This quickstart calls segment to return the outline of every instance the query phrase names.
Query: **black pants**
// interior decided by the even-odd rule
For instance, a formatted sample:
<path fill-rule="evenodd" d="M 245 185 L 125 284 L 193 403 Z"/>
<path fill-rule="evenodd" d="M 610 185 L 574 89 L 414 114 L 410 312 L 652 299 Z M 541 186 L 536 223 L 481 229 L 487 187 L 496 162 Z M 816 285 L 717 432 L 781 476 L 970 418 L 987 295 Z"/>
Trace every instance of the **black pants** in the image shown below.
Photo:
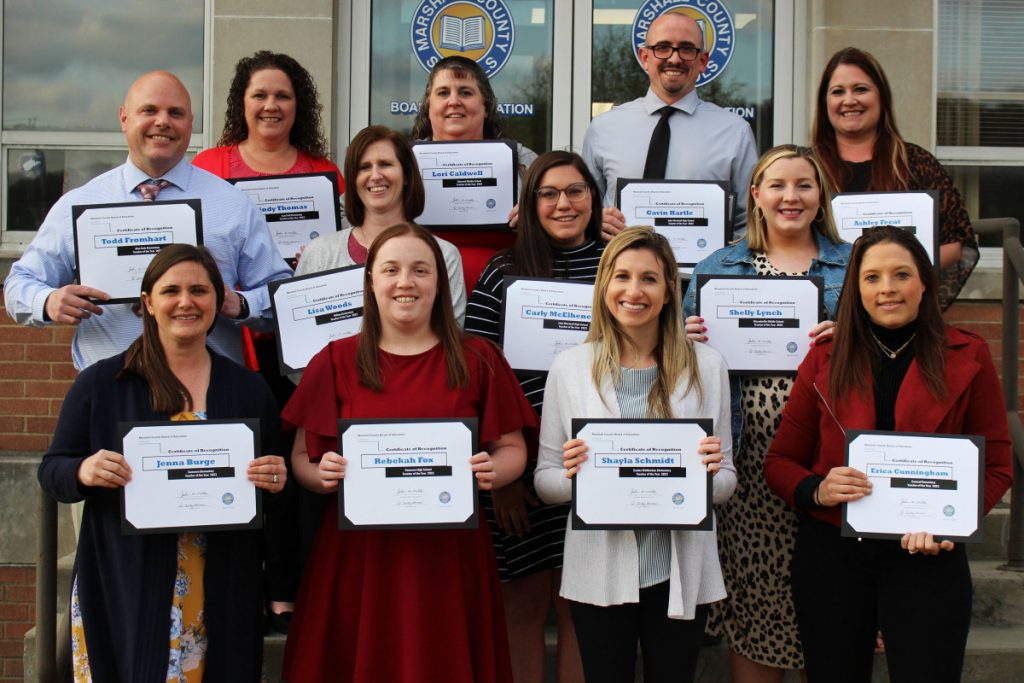
<path fill-rule="evenodd" d="M 802 515 L 799 526 L 792 565 L 792 582 L 798 627 L 803 644 L 808 682 L 868 682 L 871 678 L 875 633 L 882 630 L 890 679 L 894 683 L 925 681 L 935 683 L 960 681 L 971 614 L 972 584 L 964 545 L 958 544 L 954 550 L 934 556 L 912 555 L 900 548 L 899 541 L 844 538 L 836 527 Z"/>
<path fill-rule="evenodd" d="M 680 620 L 667 618 L 669 587 L 668 581 L 640 590 L 640 602 L 604 607 L 570 601 L 570 608 L 581 654 L 586 683 L 632 683 L 635 679 L 637 642 L 642 652 L 645 683 L 693 681 L 701 642 L 708 613 L 708 605 L 698 605 L 694 620 Z"/>

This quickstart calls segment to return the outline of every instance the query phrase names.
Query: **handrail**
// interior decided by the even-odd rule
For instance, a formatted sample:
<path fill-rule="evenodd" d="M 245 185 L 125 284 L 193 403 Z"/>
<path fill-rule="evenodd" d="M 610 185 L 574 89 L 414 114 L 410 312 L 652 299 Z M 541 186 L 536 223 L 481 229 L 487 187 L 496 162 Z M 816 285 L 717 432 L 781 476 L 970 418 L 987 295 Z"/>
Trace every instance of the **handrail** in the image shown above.
<path fill-rule="evenodd" d="M 1014 218 L 999 218 L 975 221 L 974 226 L 978 233 L 1001 234 L 1003 247 L 1002 308 L 1002 385 L 1013 452 L 1013 465 L 1014 477 L 1011 492 L 1007 562 L 1001 569 L 1024 572 L 1024 427 L 1021 422 L 1019 410 L 1019 313 L 1020 303 L 1019 288 L 1024 282 L 1024 248 L 1021 243 L 1020 222 Z"/>

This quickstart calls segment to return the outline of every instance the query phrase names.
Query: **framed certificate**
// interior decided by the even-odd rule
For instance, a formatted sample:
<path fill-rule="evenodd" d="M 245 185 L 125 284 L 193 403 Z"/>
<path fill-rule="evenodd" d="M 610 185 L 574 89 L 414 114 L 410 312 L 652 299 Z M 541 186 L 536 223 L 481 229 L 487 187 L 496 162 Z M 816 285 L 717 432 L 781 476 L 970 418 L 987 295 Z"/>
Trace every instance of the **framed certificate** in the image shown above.
<path fill-rule="evenodd" d="M 557 353 L 583 343 L 589 331 L 591 315 L 594 285 L 586 282 L 505 276 L 504 281 L 505 291 L 500 322 L 500 344 L 511 367 L 518 372 L 548 372 Z"/>
<path fill-rule="evenodd" d="M 282 375 L 301 371 L 307 366 L 312 357 L 332 341 L 357 334 L 361 328 L 363 308 L 364 265 L 355 265 L 272 282 L 268 284 L 273 309 L 280 363 L 279 368 Z"/>
<path fill-rule="evenodd" d="M 695 265 L 716 250 L 725 246 L 732 236 L 731 195 L 728 181 L 651 180 L 619 178 L 617 182 L 616 203 L 624 215 L 627 226 L 642 225 L 650 226 L 669 240 L 681 271 L 689 274 Z"/>
<path fill-rule="evenodd" d="M 912 232 L 922 244 L 934 264 L 939 268 L 939 224 L 938 213 L 940 194 L 938 190 L 919 190 L 921 191 L 842 193 L 836 194 L 832 200 L 832 208 L 836 227 L 844 240 L 852 243 L 868 228 L 884 225 L 892 225 Z"/>
<path fill-rule="evenodd" d="M 167 201 L 135 202 L 72 206 L 73 232 L 76 268 L 79 283 L 102 290 L 111 296 L 109 300 L 93 302 L 97 304 L 131 303 L 139 300 L 142 278 L 153 256 L 164 246 L 176 243 L 202 245 L 202 220 L 201 203 L 199 198 Z"/>
<path fill-rule="evenodd" d="M 348 461 L 344 478 L 339 486 L 339 529 L 354 529 L 477 528 L 477 483 L 468 461 L 477 450 L 477 419 L 393 419 L 371 420 L 338 419 L 338 450 Z"/>
<path fill-rule="evenodd" d="M 413 143 L 413 148 L 423 180 L 426 197 L 425 208 L 415 222 L 428 227 L 455 229 L 468 229 L 509 230 L 508 215 L 518 200 L 518 161 L 515 142 L 503 140 L 446 142 L 421 141 Z"/>
<path fill-rule="evenodd" d="M 272 236 L 281 256 L 290 263 L 294 263 L 296 252 L 320 235 L 341 230 L 338 197 L 338 186 L 337 175 L 333 172 L 228 179 L 248 196 L 264 215 Z"/>
<path fill-rule="evenodd" d="M 573 437 L 583 439 L 589 447 L 589 456 L 572 479 L 572 523 L 574 529 L 687 529 L 710 530 L 713 524 L 712 501 L 712 478 L 697 451 L 700 439 L 712 434 L 712 421 L 708 419 L 631 420 L 626 419 L 572 419 Z"/>
<path fill-rule="evenodd" d="M 247 466 L 259 453 L 259 421 L 255 419 L 235 420 L 175 421 L 119 423 L 123 454 L 132 470 L 132 478 L 120 493 L 122 534 L 139 534 L 262 528 L 262 498 L 258 489 L 247 478 Z"/>
<path fill-rule="evenodd" d="M 969 543 L 982 541 L 983 531 L 984 438 L 979 436 L 946 435 L 855 430 L 846 432 L 846 464 L 866 474 L 873 485 L 871 493 L 864 498 L 842 505 L 842 536 L 890 539 L 900 539 L 905 533 L 924 531 L 942 539 Z"/>
<path fill-rule="evenodd" d="M 795 372 L 809 349 L 810 330 L 821 321 L 824 310 L 824 285 L 821 276 L 801 277 L 787 276 L 767 277 L 699 274 L 696 279 L 696 306 L 707 330 L 708 344 L 723 354 L 731 374 L 775 374 Z"/>

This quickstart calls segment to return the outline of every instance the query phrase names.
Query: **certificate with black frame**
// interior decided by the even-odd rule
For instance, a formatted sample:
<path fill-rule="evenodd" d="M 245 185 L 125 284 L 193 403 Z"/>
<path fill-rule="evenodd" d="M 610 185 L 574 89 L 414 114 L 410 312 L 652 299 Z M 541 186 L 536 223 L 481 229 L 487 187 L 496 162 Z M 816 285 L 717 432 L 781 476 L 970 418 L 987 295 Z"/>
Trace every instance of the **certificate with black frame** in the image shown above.
<path fill-rule="evenodd" d="M 518 373 L 547 373 L 556 354 L 585 342 L 590 326 L 594 285 L 588 282 L 506 276 L 504 280 L 505 294 L 503 299 L 499 333 L 501 346 L 510 366 Z"/>
<path fill-rule="evenodd" d="M 518 159 L 515 142 L 506 140 L 484 141 L 414 141 L 412 148 L 417 160 L 425 191 L 425 206 L 416 223 L 430 228 L 508 230 L 508 214 L 518 201 Z"/>
<path fill-rule="evenodd" d="M 616 204 L 625 216 L 626 226 L 648 225 L 668 239 L 681 272 L 690 273 L 694 266 L 716 250 L 725 246 L 733 233 L 730 204 L 730 183 L 723 181 L 664 180 L 650 180 L 630 178 L 618 178 L 616 189 Z"/>
<path fill-rule="evenodd" d="M 980 542 L 983 536 L 984 470 L 985 441 L 982 436 L 952 435 L 864 430 L 848 430 L 846 434 L 846 465 L 865 473 L 872 484 L 871 493 L 864 498 L 842 505 L 842 536 L 900 540 L 906 533 L 923 531 L 933 534 L 936 538 L 969 543 Z"/>
<path fill-rule="evenodd" d="M 670 419 L 648 420 L 618 419 L 573 419 L 571 423 L 573 437 L 583 439 L 589 447 L 589 455 L 572 479 L 572 524 L 574 529 L 683 529 L 708 530 L 712 528 L 712 479 L 698 452 L 699 440 L 712 434 L 712 419 Z"/>
<path fill-rule="evenodd" d="M 133 303 L 139 300 L 142 278 L 153 256 L 163 247 L 175 243 L 202 245 L 202 212 L 199 198 L 167 201 L 115 203 L 72 206 L 73 234 L 77 283 L 105 291 L 111 298 L 105 301 L 95 300 L 95 304 Z"/>
<path fill-rule="evenodd" d="M 318 236 L 341 230 L 338 199 L 339 195 L 337 175 L 333 172 L 314 173 L 236 178 L 228 180 L 250 197 L 253 202 L 265 217 L 273 239 L 282 257 L 294 266 L 297 252 Z"/>
<path fill-rule="evenodd" d="M 262 525 L 262 495 L 247 477 L 247 465 L 259 455 L 260 424 L 257 419 L 123 422 L 117 426 L 122 439 L 122 453 L 132 470 L 132 478 L 120 492 L 121 534 L 137 534 L 250 529 L 259 529 Z"/>
<path fill-rule="evenodd" d="M 478 428 L 476 419 L 338 419 L 338 452 L 347 459 L 345 478 L 340 482 L 338 492 L 338 529 L 467 529 L 477 527 L 477 484 L 469 460 L 477 451 Z"/>
<path fill-rule="evenodd" d="M 699 274 L 695 280 L 697 313 L 703 318 L 709 345 L 723 354 L 731 373 L 744 375 L 795 373 L 810 347 L 810 330 L 824 318 L 824 282 L 821 276 L 787 276 L 769 277 Z"/>
<path fill-rule="evenodd" d="M 924 247 L 931 261 L 939 268 L 939 212 L 940 192 L 936 190 L 919 190 L 915 191 L 840 193 L 832 197 L 832 209 L 834 222 L 843 240 L 853 243 L 868 228 L 884 225 L 890 225 L 904 229 L 914 234 Z"/>
<path fill-rule="evenodd" d="M 363 315 L 365 266 L 355 265 L 348 267 L 319 272 L 269 283 L 269 288 L 276 332 L 280 373 L 284 375 L 302 371 L 308 364 L 312 357 L 332 341 L 355 335 L 360 331 Z"/>

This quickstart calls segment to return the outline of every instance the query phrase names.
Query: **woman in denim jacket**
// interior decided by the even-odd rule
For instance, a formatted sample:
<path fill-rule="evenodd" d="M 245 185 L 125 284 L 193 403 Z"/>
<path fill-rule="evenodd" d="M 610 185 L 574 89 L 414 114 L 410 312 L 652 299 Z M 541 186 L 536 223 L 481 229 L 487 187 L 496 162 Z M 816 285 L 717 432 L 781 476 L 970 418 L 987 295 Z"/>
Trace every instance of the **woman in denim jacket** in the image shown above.
<path fill-rule="evenodd" d="M 792 375 L 732 377 L 732 423 L 738 484 L 735 497 L 718 507 L 719 549 L 728 598 L 712 606 L 708 631 L 727 636 L 731 649 L 731 665 L 734 682 L 781 680 L 786 669 L 804 667 L 790 591 L 789 565 L 795 537 L 795 515 L 766 486 L 763 475 L 763 461 L 793 383 Z M 747 235 L 736 243 L 716 251 L 694 268 L 694 281 L 699 274 L 758 276 L 807 275 L 824 277 L 825 320 L 812 330 L 809 345 L 820 335 L 829 335 L 852 245 L 841 242 L 833 222 L 826 178 L 810 149 L 784 144 L 767 151 L 754 170 L 747 205 L 752 208 Z M 684 301 L 687 334 L 696 341 L 707 341 L 703 319 L 695 314 L 696 286 L 690 286 Z"/>

